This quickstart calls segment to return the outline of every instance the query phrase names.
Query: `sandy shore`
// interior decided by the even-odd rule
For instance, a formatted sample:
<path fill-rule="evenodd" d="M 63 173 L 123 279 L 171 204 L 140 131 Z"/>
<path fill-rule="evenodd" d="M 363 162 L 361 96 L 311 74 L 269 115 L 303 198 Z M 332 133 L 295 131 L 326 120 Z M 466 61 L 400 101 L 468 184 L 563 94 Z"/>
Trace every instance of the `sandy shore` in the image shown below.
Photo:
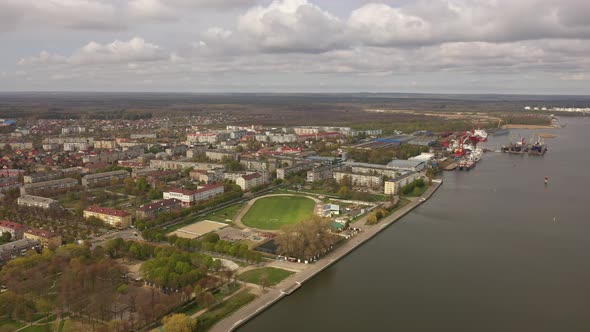
<path fill-rule="evenodd" d="M 508 125 L 504 125 L 503 128 L 508 129 L 553 129 L 557 128 L 557 127 L 550 125 L 528 125 L 510 124 L 506 124 Z"/>

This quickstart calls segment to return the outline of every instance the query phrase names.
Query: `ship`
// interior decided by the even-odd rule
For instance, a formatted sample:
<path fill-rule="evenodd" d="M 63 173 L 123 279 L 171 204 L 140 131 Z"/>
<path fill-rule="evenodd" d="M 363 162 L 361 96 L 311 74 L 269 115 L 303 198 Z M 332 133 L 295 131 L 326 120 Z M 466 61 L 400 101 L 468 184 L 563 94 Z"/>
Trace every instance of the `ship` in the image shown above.
<path fill-rule="evenodd" d="M 471 136 L 476 137 L 478 142 L 486 142 L 488 138 L 488 134 L 484 129 L 478 128 L 480 129 L 473 130 L 471 134 Z"/>
<path fill-rule="evenodd" d="M 523 154 L 528 152 L 529 148 L 522 136 L 519 140 L 514 143 L 512 143 L 508 145 L 502 146 L 501 151 L 506 153 L 515 154 Z"/>
<path fill-rule="evenodd" d="M 476 166 L 476 162 L 472 160 L 468 159 L 464 159 L 460 161 L 458 166 L 459 168 L 459 170 L 464 170 L 468 171 L 472 169 Z"/>
<path fill-rule="evenodd" d="M 530 147 L 528 153 L 530 155 L 535 155 L 540 156 L 544 155 L 547 151 L 547 148 L 543 140 L 539 137 Z"/>

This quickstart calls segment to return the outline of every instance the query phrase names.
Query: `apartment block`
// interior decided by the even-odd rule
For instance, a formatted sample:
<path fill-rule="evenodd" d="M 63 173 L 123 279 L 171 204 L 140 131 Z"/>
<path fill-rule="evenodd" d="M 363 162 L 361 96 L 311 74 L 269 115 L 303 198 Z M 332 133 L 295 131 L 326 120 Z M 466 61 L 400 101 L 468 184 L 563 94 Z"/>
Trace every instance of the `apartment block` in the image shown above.
<path fill-rule="evenodd" d="M 111 208 L 105 208 L 97 206 L 91 206 L 83 211 L 83 216 L 87 219 L 91 217 L 95 217 L 114 227 L 119 228 L 126 228 L 130 226 L 132 221 L 131 214 L 123 210 L 119 210 Z"/>
<path fill-rule="evenodd" d="M 44 247 L 48 247 L 50 246 L 55 247 L 59 247 L 62 243 L 62 239 L 61 235 L 55 233 L 50 231 L 39 229 L 34 228 L 30 228 L 25 230 L 23 234 L 23 238 L 35 241 L 39 241 L 40 245 Z"/>
<path fill-rule="evenodd" d="M 111 184 L 115 182 L 119 183 L 129 176 L 129 172 L 122 170 L 107 172 L 87 175 L 82 178 L 82 185 L 86 187 L 103 186 Z"/>
<path fill-rule="evenodd" d="M 68 178 L 26 184 L 21 187 L 20 188 L 21 195 L 29 194 L 33 195 L 37 195 L 42 193 L 44 195 L 67 191 L 76 188 L 79 184 L 76 179 Z"/>
<path fill-rule="evenodd" d="M 17 200 L 17 204 L 20 206 L 37 208 L 46 209 L 56 209 L 60 207 L 59 201 L 53 199 L 39 196 L 29 195 L 21 195 Z"/>

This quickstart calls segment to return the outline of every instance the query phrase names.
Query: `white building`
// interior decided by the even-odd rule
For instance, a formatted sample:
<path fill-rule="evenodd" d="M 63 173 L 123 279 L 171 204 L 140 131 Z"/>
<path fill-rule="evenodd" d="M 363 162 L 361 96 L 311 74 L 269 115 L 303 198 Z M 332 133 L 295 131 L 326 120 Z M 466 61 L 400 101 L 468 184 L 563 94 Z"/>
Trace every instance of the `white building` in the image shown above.
<path fill-rule="evenodd" d="M 236 183 L 243 191 L 247 191 L 251 190 L 251 189 L 264 184 L 264 178 L 258 173 L 251 173 L 253 174 L 243 175 L 241 176 L 236 179 Z"/>
<path fill-rule="evenodd" d="M 400 188 L 420 178 L 420 174 L 416 172 L 408 172 L 396 178 L 389 180 L 384 181 L 384 194 L 389 195 L 394 195 L 398 193 Z"/>

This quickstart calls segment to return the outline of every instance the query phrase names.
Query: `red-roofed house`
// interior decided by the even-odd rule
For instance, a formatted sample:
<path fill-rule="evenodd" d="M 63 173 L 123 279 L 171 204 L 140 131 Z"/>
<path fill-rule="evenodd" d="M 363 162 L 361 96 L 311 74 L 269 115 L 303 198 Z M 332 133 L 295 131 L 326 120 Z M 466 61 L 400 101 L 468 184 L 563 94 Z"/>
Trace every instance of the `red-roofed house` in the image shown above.
<path fill-rule="evenodd" d="M 159 213 L 179 209 L 182 207 L 182 203 L 180 200 L 172 198 L 173 199 L 165 199 L 155 202 L 149 204 L 143 205 L 137 209 L 136 214 L 137 218 L 147 219 L 148 218 L 152 218 L 156 217 Z"/>
<path fill-rule="evenodd" d="M 83 214 L 85 218 L 95 217 L 115 227 L 120 228 L 126 228 L 130 226 L 132 221 L 131 214 L 123 210 L 118 210 L 110 208 L 105 208 L 97 206 L 91 206 L 85 209 Z"/>
<path fill-rule="evenodd" d="M 25 227 L 21 224 L 14 222 L 13 222 L 6 220 L 0 220 L 0 235 L 3 233 L 11 233 L 11 239 L 14 240 L 22 239 L 23 238 L 23 234 Z"/>
<path fill-rule="evenodd" d="M 173 198 L 181 201 L 183 206 L 191 206 L 195 204 L 200 201 L 206 200 L 210 198 L 218 195 L 223 194 L 224 190 L 223 184 L 212 184 L 210 185 L 206 185 L 196 191 L 179 188 L 175 188 L 167 190 L 163 194 L 164 199 L 169 199 Z"/>
<path fill-rule="evenodd" d="M 48 246 L 59 247 L 62 243 L 62 239 L 61 235 L 45 230 L 33 228 L 28 228 L 30 229 L 25 230 L 23 234 L 23 238 L 32 240 L 39 241 L 43 247 L 50 247 Z"/>

